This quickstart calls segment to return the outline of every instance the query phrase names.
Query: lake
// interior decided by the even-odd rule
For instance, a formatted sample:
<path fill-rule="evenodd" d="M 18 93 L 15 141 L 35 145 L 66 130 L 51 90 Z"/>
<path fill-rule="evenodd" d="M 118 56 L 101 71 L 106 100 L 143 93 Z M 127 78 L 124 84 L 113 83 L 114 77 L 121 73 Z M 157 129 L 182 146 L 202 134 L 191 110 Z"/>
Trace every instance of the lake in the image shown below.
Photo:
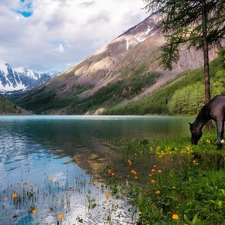
<path fill-rule="evenodd" d="M 108 143 L 113 140 L 121 139 L 142 138 L 152 139 L 170 137 L 183 137 L 190 136 L 188 123 L 193 121 L 194 117 L 158 116 L 39 116 L 0 116 L 0 123 L 0 205 L 1 211 L 0 224 L 37 224 L 38 221 L 42 224 L 59 224 L 61 221 L 64 224 L 81 224 L 104 224 L 110 213 L 112 224 L 133 224 L 129 216 L 133 211 L 129 208 L 118 208 L 113 212 L 108 209 L 112 203 L 120 205 L 117 201 L 126 201 L 106 197 L 108 190 L 101 183 L 96 181 L 95 172 L 104 165 L 110 162 L 112 153 L 108 147 Z M 56 217 L 61 213 L 65 217 L 62 219 Z M 34 208 L 38 212 L 31 213 Z M 15 193 L 17 197 L 12 197 Z M 97 205 L 102 207 L 93 207 Z"/>

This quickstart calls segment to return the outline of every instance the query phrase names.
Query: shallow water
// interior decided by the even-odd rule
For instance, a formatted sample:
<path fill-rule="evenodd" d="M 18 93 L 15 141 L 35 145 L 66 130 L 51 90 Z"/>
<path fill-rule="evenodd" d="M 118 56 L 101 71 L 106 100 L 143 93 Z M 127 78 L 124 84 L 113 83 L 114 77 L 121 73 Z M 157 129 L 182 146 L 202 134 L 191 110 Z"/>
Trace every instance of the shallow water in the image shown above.
<path fill-rule="evenodd" d="M 111 154 L 107 146 L 108 142 L 113 139 L 130 138 L 156 138 L 181 136 L 189 136 L 188 123 L 193 121 L 192 117 L 147 116 L 132 116 L 128 117 L 114 116 L 1 116 L 0 121 L 0 204 L 1 210 L 0 224 L 36 224 L 35 217 L 40 222 L 44 224 L 57 224 L 57 214 L 61 213 L 65 214 L 64 221 L 76 224 L 74 221 L 78 218 L 84 218 L 83 224 L 103 224 L 107 219 L 108 209 L 105 211 L 101 209 L 110 207 L 110 201 L 119 201 L 112 198 L 106 199 L 105 194 L 108 190 L 100 187 L 103 184 L 93 185 L 94 179 L 89 173 L 93 170 L 97 170 L 101 165 L 111 160 Z M 122 211 L 119 206 L 116 212 L 109 211 L 111 216 L 117 218 L 114 214 L 120 212 L 125 224 L 132 224 L 131 219 L 127 220 L 131 215 L 125 207 Z M 91 214 L 87 207 L 90 203 L 88 201 L 88 196 L 95 199 L 95 204 L 99 207 L 93 207 Z M 24 198 L 19 202 L 10 196 L 15 192 Z M 38 214 L 34 215 L 27 213 L 34 207 L 38 210 Z M 118 206 L 126 203 L 117 202 Z M 53 182 L 49 181 L 50 177 L 54 178 Z"/>

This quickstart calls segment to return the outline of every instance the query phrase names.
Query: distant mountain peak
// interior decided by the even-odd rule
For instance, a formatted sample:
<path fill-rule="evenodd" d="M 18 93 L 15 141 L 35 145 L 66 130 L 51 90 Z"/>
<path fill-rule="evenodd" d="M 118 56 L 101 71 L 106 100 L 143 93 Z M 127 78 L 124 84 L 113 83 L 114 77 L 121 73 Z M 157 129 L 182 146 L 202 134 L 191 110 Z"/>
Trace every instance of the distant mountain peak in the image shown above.
<path fill-rule="evenodd" d="M 10 65 L 5 61 L 1 59 L 0 60 L 0 93 L 5 94 L 17 91 L 23 91 L 31 89 L 44 83 L 48 81 L 54 77 L 58 75 L 58 73 L 50 74 L 52 73 L 42 73 L 40 74 L 36 72 L 25 67 L 19 67 L 14 69 L 10 67 Z"/>

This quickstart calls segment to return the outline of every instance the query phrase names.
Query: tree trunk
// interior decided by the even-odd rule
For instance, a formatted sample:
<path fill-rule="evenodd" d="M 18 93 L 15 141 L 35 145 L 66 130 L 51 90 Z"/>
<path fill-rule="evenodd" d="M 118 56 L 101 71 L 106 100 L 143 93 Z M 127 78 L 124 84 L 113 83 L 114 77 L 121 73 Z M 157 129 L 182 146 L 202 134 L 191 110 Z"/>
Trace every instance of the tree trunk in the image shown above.
<path fill-rule="evenodd" d="M 202 31 L 203 45 L 203 49 L 204 67 L 204 72 L 205 90 L 205 101 L 206 105 L 211 99 L 210 84 L 209 64 L 209 55 L 208 48 L 207 31 L 207 19 L 206 4 L 206 0 L 202 0 Z M 212 129 L 212 123 L 210 120 L 206 125 L 206 127 L 208 130 Z"/>

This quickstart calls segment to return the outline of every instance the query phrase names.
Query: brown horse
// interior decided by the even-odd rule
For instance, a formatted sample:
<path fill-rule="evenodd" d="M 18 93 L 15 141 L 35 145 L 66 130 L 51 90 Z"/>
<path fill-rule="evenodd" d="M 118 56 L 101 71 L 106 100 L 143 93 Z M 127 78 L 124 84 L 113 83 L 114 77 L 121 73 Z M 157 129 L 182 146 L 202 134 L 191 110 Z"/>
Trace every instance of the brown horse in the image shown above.
<path fill-rule="evenodd" d="M 210 101 L 205 105 L 202 108 L 197 116 L 195 120 L 192 124 L 190 122 L 191 139 L 191 143 L 193 144 L 197 144 L 202 135 L 202 128 L 208 121 L 212 119 L 216 122 L 217 132 L 218 145 L 218 149 L 222 149 L 222 145 L 224 142 L 224 136 L 223 138 L 224 133 L 224 129 L 225 111 L 225 95 L 217 95 Z"/>

